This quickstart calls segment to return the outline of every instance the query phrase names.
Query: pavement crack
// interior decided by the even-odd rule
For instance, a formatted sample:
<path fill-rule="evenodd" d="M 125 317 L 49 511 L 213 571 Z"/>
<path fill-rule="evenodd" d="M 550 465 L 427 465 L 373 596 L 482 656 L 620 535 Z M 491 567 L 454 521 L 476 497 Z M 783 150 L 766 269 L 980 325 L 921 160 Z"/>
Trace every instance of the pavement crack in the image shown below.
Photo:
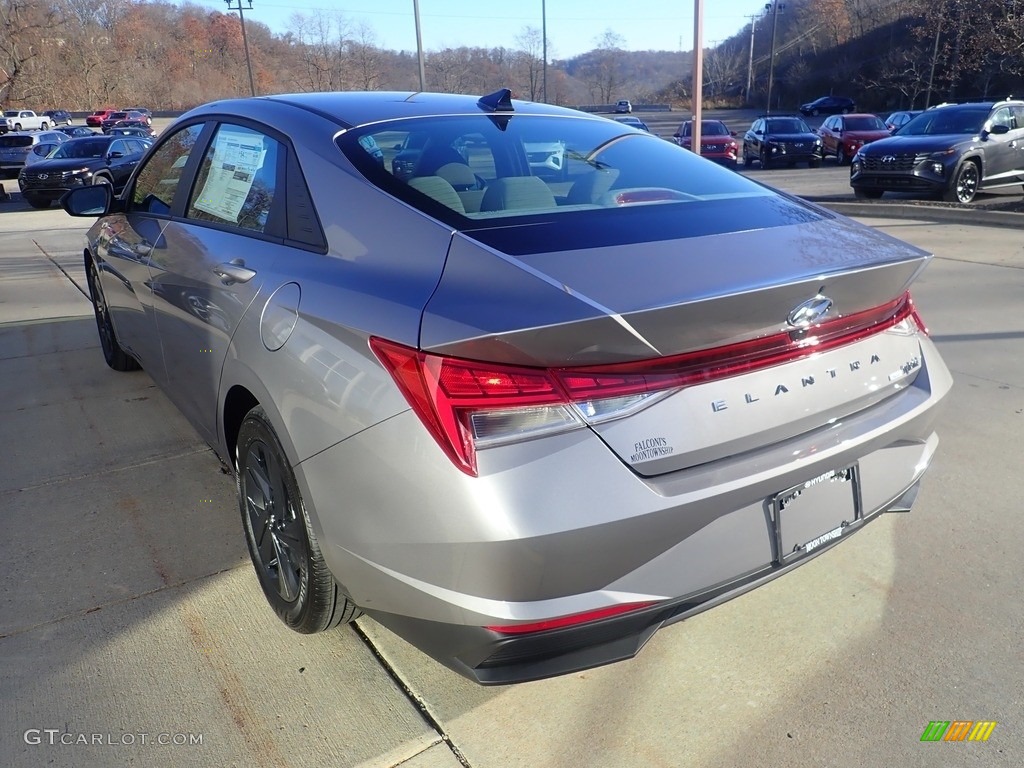
<path fill-rule="evenodd" d="M 250 565 L 247 560 L 236 565 L 225 568 L 203 575 L 170 583 L 127 597 L 98 604 L 30 625 L 13 629 L 0 633 L 0 640 L 28 633 L 41 628 L 52 626 L 104 610 L 128 604 L 138 600 L 170 590 L 176 590 L 186 586 L 246 567 Z"/>
<path fill-rule="evenodd" d="M 357 622 L 352 622 L 349 626 L 362 641 L 378 662 L 404 694 L 410 702 L 419 712 L 428 725 L 433 728 L 461 765 L 467 768 L 473 767 L 467 758 L 453 741 L 441 723 L 434 715 L 425 701 L 414 692 L 411 685 L 377 647 Z"/>
<path fill-rule="evenodd" d="M 40 244 L 37 240 L 32 241 L 46 259 L 50 261 L 68 280 L 91 304 L 92 299 L 88 292 L 79 285 L 64 268 L 61 264 L 56 261 Z"/>
<path fill-rule="evenodd" d="M 21 487 L 8 489 L 0 489 L 0 497 L 6 494 L 26 492 L 61 484 L 74 482 L 95 477 L 101 477 L 121 472 L 145 467 L 170 460 L 174 460 L 208 452 L 212 449 L 204 446 L 199 448 L 182 451 L 170 452 L 154 456 L 131 463 L 79 474 L 53 478 L 44 481 Z"/>

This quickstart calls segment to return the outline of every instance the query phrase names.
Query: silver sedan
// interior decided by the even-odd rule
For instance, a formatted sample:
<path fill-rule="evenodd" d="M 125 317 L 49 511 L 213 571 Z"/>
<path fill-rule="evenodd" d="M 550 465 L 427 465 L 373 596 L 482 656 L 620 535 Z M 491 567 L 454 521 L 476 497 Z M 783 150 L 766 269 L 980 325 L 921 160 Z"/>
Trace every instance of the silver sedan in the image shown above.
<path fill-rule="evenodd" d="M 217 102 L 188 112 L 162 134 L 119 197 L 106 186 L 77 188 L 62 200 L 69 214 L 96 217 L 84 256 L 104 356 L 115 371 L 143 367 L 235 472 L 242 525 L 262 591 L 284 623 L 302 633 L 328 629 L 366 613 L 458 672 L 486 684 L 537 679 L 633 656 L 656 629 L 749 590 L 840 544 L 883 512 L 909 509 L 938 443 L 932 425 L 951 380 L 907 291 L 930 257 L 914 247 L 746 179 L 684 149 L 610 120 L 552 106 L 519 102 L 501 91 L 483 97 L 414 93 L 306 93 Z"/>

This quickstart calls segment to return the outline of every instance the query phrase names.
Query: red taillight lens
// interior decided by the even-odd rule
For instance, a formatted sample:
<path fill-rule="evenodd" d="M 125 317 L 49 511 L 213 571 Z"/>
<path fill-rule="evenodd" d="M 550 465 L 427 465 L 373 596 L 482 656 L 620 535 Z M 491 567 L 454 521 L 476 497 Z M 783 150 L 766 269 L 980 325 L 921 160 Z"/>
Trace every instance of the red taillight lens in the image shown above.
<path fill-rule="evenodd" d="M 577 625 L 592 622 L 626 613 L 640 610 L 656 604 L 655 601 L 640 602 L 620 604 L 585 612 L 534 622 L 511 625 L 487 626 L 486 629 L 505 634 L 523 634 Z"/>
<path fill-rule="evenodd" d="M 664 358 L 598 366 L 548 369 L 505 365 L 433 355 L 374 337 L 369 345 L 395 380 L 409 404 L 450 459 L 465 473 L 476 476 L 476 448 L 574 429 L 619 416 L 647 404 L 650 399 L 668 391 L 778 365 L 855 342 L 908 321 L 925 331 L 908 293 L 891 302 L 865 311 L 834 318 L 800 331 L 782 332 L 760 338 Z"/>

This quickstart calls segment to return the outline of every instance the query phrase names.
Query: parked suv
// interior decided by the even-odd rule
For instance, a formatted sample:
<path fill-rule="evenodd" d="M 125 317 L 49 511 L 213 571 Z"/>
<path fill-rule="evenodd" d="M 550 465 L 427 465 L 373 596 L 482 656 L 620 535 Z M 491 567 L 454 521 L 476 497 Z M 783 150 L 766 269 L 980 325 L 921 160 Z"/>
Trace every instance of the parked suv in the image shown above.
<path fill-rule="evenodd" d="M 59 144 L 69 140 L 65 133 L 55 131 L 11 132 L 0 137 L 0 177 L 5 177 L 10 174 L 16 175 L 25 166 L 27 157 L 36 145 L 43 143 L 50 144 Z"/>
<path fill-rule="evenodd" d="M 55 127 L 59 125 L 72 125 L 73 121 L 73 117 L 68 111 L 59 109 L 44 111 L 42 114 L 50 119 L 51 124 Z"/>
<path fill-rule="evenodd" d="M 927 110 L 902 127 L 897 134 L 861 147 L 852 161 L 850 182 L 857 198 L 880 198 L 886 190 L 941 196 L 949 202 L 970 203 L 978 192 L 1024 184 L 1024 101 L 1014 101 L 968 103 L 944 105 Z"/>
<path fill-rule="evenodd" d="M 798 162 L 807 162 L 811 168 L 820 166 L 822 158 L 822 139 L 812 131 L 800 116 L 792 115 L 772 115 L 757 118 L 744 136 L 743 143 L 744 165 L 749 167 L 755 159 L 763 170 L 774 164 L 784 163 L 792 167 Z"/>

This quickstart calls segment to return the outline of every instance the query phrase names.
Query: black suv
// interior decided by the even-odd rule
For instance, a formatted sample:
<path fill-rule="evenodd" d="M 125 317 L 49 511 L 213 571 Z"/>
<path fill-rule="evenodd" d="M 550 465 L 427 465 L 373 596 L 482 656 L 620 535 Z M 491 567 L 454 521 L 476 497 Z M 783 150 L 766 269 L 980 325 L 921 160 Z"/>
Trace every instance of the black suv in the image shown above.
<path fill-rule="evenodd" d="M 23 169 L 19 174 L 18 181 L 23 198 L 34 208 L 47 208 L 67 191 L 77 187 L 98 184 L 110 184 L 115 195 L 121 191 L 152 142 L 140 138 L 98 135 L 90 137 L 74 138 L 65 142 L 49 157 Z"/>
<path fill-rule="evenodd" d="M 744 165 L 749 167 L 756 158 L 762 169 L 767 169 L 773 164 L 784 164 L 792 166 L 799 162 L 807 162 L 809 167 L 814 168 L 820 166 L 822 159 L 822 139 L 810 129 L 801 117 L 793 115 L 789 116 L 773 115 L 758 117 L 745 134 L 743 140 Z"/>
<path fill-rule="evenodd" d="M 1008 101 L 942 105 L 925 111 L 903 126 L 896 135 L 866 145 L 859 150 L 852 161 L 850 182 L 857 198 L 880 198 L 886 190 L 940 196 L 949 202 L 970 203 L 978 192 L 1024 184 L 1024 101 Z"/>

